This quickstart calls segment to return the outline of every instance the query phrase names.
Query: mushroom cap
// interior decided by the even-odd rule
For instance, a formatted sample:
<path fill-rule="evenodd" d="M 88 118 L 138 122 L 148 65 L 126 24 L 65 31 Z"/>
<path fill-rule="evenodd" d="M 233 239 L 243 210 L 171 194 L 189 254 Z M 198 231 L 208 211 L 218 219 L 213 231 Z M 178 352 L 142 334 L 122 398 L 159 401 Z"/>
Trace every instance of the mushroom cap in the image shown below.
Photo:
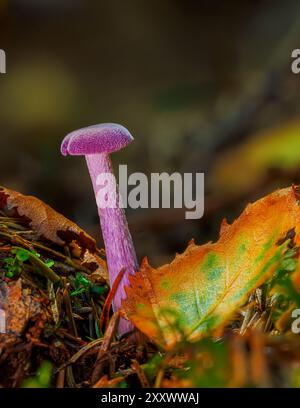
<path fill-rule="evenodd" d="M 61 151 L 63 155 L 86 155 L 104 153 L 111 153 L 120 150 L 125 147 L 133 141 L 133 138 L 129 131 L 124 127 L 118 124 L 108 123 L 91 126 L 74 131 L 68 134 L 64 139 L 61 146 Z"/>

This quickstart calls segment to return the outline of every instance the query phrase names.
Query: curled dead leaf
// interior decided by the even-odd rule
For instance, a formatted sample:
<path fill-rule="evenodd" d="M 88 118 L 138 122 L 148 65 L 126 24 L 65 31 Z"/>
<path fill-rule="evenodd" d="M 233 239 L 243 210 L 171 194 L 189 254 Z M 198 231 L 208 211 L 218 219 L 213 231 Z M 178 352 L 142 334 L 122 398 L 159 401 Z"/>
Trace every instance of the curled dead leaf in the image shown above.
<path fill-rule="evenodd" d="M 54 210 L 49 206 L 37 198 L 32 196 L 27 196 L 9 189 L 2 187 L 0 189 L 0 209 L 6 211 L 10 215 L 22 217 L 26 220 L 28 220 L 33 230 L 37 232 L 39 236 L 59 245 L 66 245 L 74 240 L 78 242 L 80 246 L 88 249 L 93 252 L 96 250 L 96 241 L 74 223 L 63 216 Z"/>
<path fill-rule="evenodd" d="M 68 219 L 37 198 L 32 196 L 27 196 L 15 191 L 0 186 L 0 209 L 10 216 L 19 217 L 25 221 L 40 238 L 60 246 L 69 245 L 71 250 L 76 257 L 81 259 L 83 265 L 88 265 L 93 272 L 96 271 L 99 273 L 108 281 L 106 264 L 102 258 L 97 255 L 97 248 L 95 239 L 90 236 L 86 232 L 73 222 Z"/>

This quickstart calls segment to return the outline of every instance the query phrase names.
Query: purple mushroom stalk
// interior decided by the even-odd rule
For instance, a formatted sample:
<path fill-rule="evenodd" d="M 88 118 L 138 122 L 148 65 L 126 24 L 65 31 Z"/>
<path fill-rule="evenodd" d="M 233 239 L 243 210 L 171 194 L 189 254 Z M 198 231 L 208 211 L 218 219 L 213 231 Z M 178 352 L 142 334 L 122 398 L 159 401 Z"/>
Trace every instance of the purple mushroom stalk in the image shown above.
<path fill-rule="evenodd" d="M 133 137 L 127 129 L 120 125 L 114 124 L 99 124 L 74 131 L 67 135 L 62 143 L 61 149 L 62 155 L 84 155 L 86 160 L 93 186 L 96 199 L 104 243 L 111 287 L 121 270 L 125 269 L 123 277 L 119 285 L 113 301 L 113 310 L 116 311 L 120 308 L 122 300 L 126 297 L 124 288 L 129 285 L 129 274 L 135 274 L 138 268 L 138 264 L 132 239 L 128 226 L 124 210 L 121 205 L 116 181 L 113 171 L 110 154 L 123 148 L 133 141 Z M 121 335 L 133 330 L 133 325 L 122 317 L 119 324 L 119 334 Z M 106 205 L 99 205 L 99 197 L 102 193 L 103 187 L 112 190 L 106 193 L 103 202 L 115 199 L 115 206 Z M 108 184 L 103 185 L 103 180 L 107 177 Z M 104 178 L 101 182 L 102 175 Z"/>

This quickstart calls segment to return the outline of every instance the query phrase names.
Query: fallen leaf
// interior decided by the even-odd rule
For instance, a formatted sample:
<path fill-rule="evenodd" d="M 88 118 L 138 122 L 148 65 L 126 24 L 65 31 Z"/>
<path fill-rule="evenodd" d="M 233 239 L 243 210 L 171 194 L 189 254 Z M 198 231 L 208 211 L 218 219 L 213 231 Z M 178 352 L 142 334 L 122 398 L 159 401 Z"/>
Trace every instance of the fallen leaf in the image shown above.
<path fill-rule="evenodd" d="M 65 217 L 37 198 L 32 196 L 27 196 L 15 191 L 0 186 L 0 210 L 4 211 L 7 215 L 19 217 L 28 223 L 32 230 L 36 232 L 39 237 L 58 245 L 69 245 L 74 253 L 78 254 L 77 258 L 82 258 L 82 264 L 91 266 L 92 270 L 100 273 L 108 282 L 108 277 L 106 265 L 103 259 L 98 256 L 96 252 L 97 250 L 96 241 L 76 224 Z"/>
<path fill-rule="evenodd" d="M 130 287 L 126 288 L 127 296 L 122 305 L 122 315 L 131 321 L 137 328 L 160 346 L 168 348 L 184 338 L 197 340 L 207 333 L 211 333 L 222 327 L 228 322 L 235 312 L 247 299 L 250 293 L 264 282 L 276 269 L 290 241 L 295 245 L 299 244 L 300 212 L 298 197 L 294 188 L 286 188 L 275 192 L 247 206 L 241 215 L 231 226 L 223 223 L 219 241 L 198 246 L 191 242 L 184 253 L 176 256 L 174 261 L 157 269 L 152 268 L 145 258 L 138 273 L 130 277 Z"/>
<path fill-rule="evenodd" d="M 22 217 L 30 222 L 31 227 L 39 236 L 59 245 L 64 245 L 70 243 L 74 240 L 78 242 L 81 246 L 94 252 L 96 249 L 96 241 L 74 223 L 54 210 L 49 206 L 37 198 L 32 196 L 26 196 L 12 190 L 0 187 L 0 209 L 10 213 L 10 215 Z"/>

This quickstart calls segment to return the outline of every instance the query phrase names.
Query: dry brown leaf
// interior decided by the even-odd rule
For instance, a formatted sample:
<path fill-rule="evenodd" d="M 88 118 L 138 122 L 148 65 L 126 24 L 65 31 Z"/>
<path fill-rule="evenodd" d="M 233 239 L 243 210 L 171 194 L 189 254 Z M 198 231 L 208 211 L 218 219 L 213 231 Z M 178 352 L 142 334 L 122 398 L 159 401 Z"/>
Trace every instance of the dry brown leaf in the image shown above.
<path fill-rule="evenodd" d="M 96 250 L 96 243 L 94 239 L 74 223 L 57 212 L 36 197 L 23 195 L 22 194 L 0 186 L 0 209 L 3 210 L 13 216 L 19 216 L 29 221 L 31 227 L 39 236 L 59 245 L 64 245 L 70 243 L 74 240 L 78 242 L 80 246 L 88 249 L 93 252 Z"/>
<path fill-rule="evenodd" d="M 37 233 L 39 237 L 58 245 L 69 245 L 76 256 L 82 260 L 82 264 L 91 266 L 93 271 L 97 271 L 108 282 L 108 277 L 106 264 L 102 258 L 96 254 L 97 249 L 96 242 L 93 238 L 73 222 L 68 219 L 37 198 L 32 196 L 27 196 L 12 190 L 0 186 L 0 210 L 4 211 L 7 215 L 12 216 L 19 217 L 28 223 L 31 229 Z"/>

